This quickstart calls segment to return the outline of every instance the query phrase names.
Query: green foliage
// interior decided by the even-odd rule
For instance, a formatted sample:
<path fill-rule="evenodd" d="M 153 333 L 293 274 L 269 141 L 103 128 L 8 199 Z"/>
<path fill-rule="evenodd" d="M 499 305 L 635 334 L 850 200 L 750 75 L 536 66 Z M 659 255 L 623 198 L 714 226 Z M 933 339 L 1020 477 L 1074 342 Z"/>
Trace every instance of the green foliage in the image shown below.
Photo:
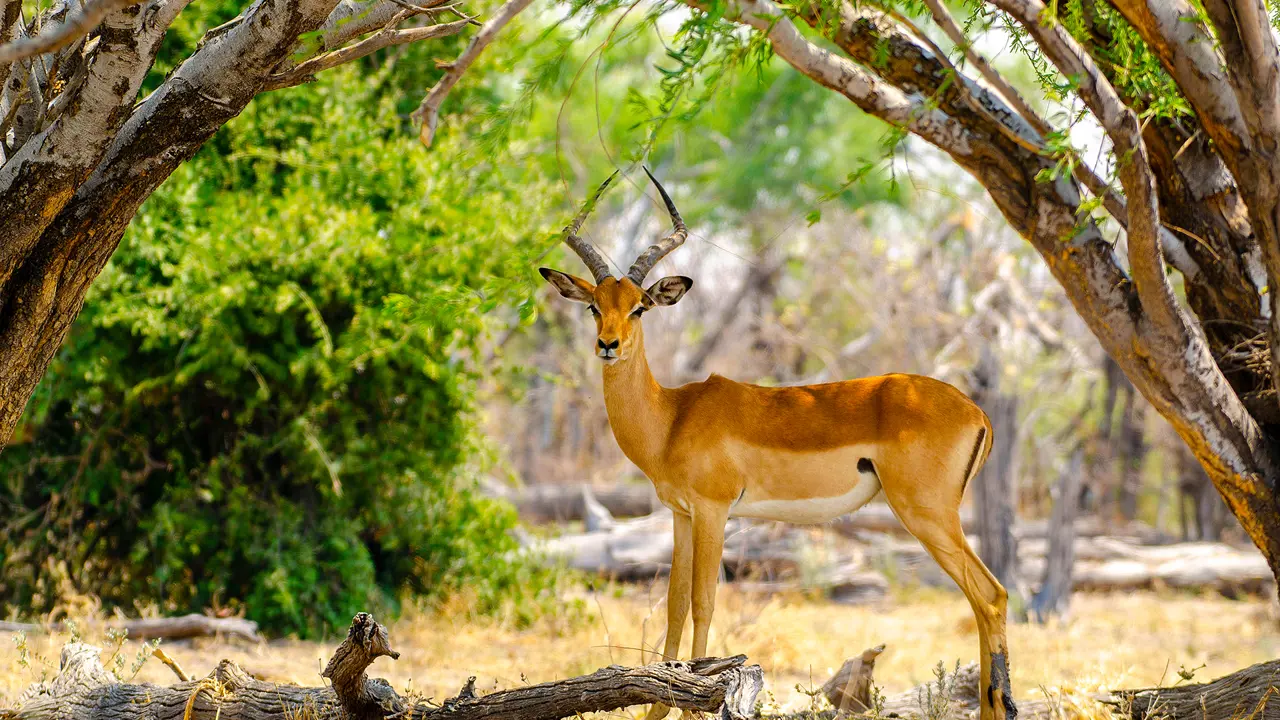
<path fill-rule="evenodd" d="M 673 26 L 667 4 L 658 4 L 642 15 L 637 4 L 604 0 L 594 3 L 570 3 L 573 23 L 563 22 L 503 46 L 494 46 L 481 62 L 520 80 L 515 96 L 495 92 L 480 118 L 485 130 L 472 152 L 478 157 L 509 142 L 528 149 L 547 175 L 590 187 L 618 167 L 646 161 L 670 187 L 687 182 L 697 189 L 678 200 L 687 220 L 732 224 L 761 209 L 778 208 L 801 217 L 822 203 L 833 202 L 849 209 L 878 201 L 900 201 L 903 195 L 884 181 L 881 162 L 885 125 L 850 109 L 848 101 L 809 80 L 772 54 L 764 35 L 746 32 L 716 12 L 683 14 Z"/>
<path fill-rule="evenodd" d="M 530 616 L 549 595 L 550 575 L 511 559 L 513 511 L 472 491 L 487 456 L 472 427 L 480 344 L 499 305 L 532 314 L 532 258 L 550 245 L 530 238 L 560 196 L 529 167 L 502 157 L 467 166 L 447 140 L 428 154 L 403 127 L 403 93 L 389 90 L 386 67 L 371 65 L 336 71 L 317 84 L 260 98 L 167 182 L 146 204 L 94 288 L 65 348 L 49 371 L 26 417 L 26 441 L 0 455 L 0 499 L 8 524 L 0 538 L 0 601 L 38 612 L 52 609 L 66 590 L 97 593 L 109 606 L 157 603 L 165 611 L 239 605 L 271 631 L 310 635 L 345 626 L 355 610 L 393 611 L 407 594 L 431 599 L 465 588 L 481 612 L 505 607 Z M 404 61 L 428 67 L 425 51 L 414 51 Z"/>

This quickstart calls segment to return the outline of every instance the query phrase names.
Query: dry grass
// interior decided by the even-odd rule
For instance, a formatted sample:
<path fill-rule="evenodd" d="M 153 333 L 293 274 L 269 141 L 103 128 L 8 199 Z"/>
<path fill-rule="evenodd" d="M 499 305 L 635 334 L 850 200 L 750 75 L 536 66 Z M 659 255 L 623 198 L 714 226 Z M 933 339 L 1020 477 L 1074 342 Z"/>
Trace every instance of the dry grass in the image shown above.
<path fill-rule="evenodd" d="M 1043 697 L 1041 688 L 1077 696 L 1104 688 L 1173 684 L 1180 666 L 1199 667 L 1196 679 L 1208 679 L 1256 662 L 1280 656 L 1280 630 L 1268 602 L 1146 593 L 1076 596 L 1072 621 L 1058 626 L 1015 625 L 1009 630 L 1015 695 L 1027 699 Z M 766 670 L 767 687 L 781 707 L 794 710 L 810 700 L 795 688 L 819 686 L 849 656 L 884 641 L 889 648 L 877 663 L 876 680 L 890 694 L 929 680 L 935 663 L 976 660 L 976 637 L 968 606 L 956 592 L 906 590 L 879 607 L 846 607 L 795 596 L 754 596 L 722 589 L 712 640 L 712 653 L 746 653 Z M 657 645 L 665 622 L 659 585 L 648 591 L 618 588 L 582 598 L 579 619 L 550 618 L 531 629 L 515 630 L 498 621 L 471 618 L 461 606 L 403 617 L 390 628 L 393 645 L 402 653 L 400 660 L 379 659 L 372 670 L 401 690 L 440 700 L 455 694 L 469 675 L 476 675 L 482 691 L 584 674 L 608 663 L 641 663 L 641 648 Z M 231 658 L 259 677 L 275 681 L 314 685 L 335 643 L 279 641 L 261 645 L 201 640 L 164 645 L 168 653 L 194 676 L 203 676 L 223 657 Z M 0 633 L 0 707 L 13 700 L 41 671 L 37 660 L 30 669 L 19 667 L 12 637 Z M 66 635 L 31 636 L 28 646 L 56 664 L 58 649 L 67 639 Z M 152 660 L 138 673 L 137 680 L 167 684 L 175 682 L 171 670 Z M 87 640 L 102 640 L 89 630 Z"/>

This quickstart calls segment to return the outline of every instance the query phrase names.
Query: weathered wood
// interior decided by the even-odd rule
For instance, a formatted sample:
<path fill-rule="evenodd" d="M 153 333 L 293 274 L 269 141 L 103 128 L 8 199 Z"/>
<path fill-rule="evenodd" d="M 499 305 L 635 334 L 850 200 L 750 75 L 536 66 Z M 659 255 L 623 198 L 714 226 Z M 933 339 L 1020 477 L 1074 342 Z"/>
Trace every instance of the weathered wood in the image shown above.
<path fill-rule="evenodd" d="M 1078 539 L 1074 546 L 1076 560 L 1073 570 L 1073 588 L 1077 590 L 1126 590 L 1163 587 L 1187 589 L 1209 589 L 1232 595 L 1241 593 L 1270 594 L 1275 592 L 1274 582 L 1266 559 L 1251 550 L 1242 550 L 1223 543 L 1183 543 L 1157 547 L 1134 545 L 1108 538 Z M 1043 562 L 1023 557 L 1027 573 L 1036 572 Z"/>
<path fill-rule="evenodd" d="M 107 627 L 125 629 L 130 640 L 169 639 L 179 639 L 197 637 L 225 636 L 238 637 L 254 642 L 262 641 L 256 622 L 241 617 L 218 618 L 195 614 L 175 617 L 133 619 L 106 623 Z M 22 632 L 30 634 L 49 632 L 61 632 L 66 629 L 64 623 L 45 624 L 0 621 L 0 632 Z"/>
<path fill-rule="evenodd" d="M 874 602 L 884 598 L 888 590 L 888 583 L 881 574 L 866 567 L 861 550 L 851 547 L 821 567 L 800 572 L 810 545 L 804 532 L 788 526 L 734 519 L 727 525 L 725 547 L 722 559 L 726 579 L 742 592 L 771 592 L 800 589 L 821 592 L 834 601 L 851 604 Z M 611 521 L 596 513 L 599 530 L 544 539 L 528 538 L 525 551 L 544 561 L 625 581 L 645 581 L 668 573 L 672 550 L 672 515 L 666 510 L 639 519 Z M 800 587 L 794 579 L 805 574 L 806 580 Z"/>
<path fill-rule="evenodd" d="M 1280 720 L 1280 680 L 1280 659 L 1254 665 L 1209 682 L 1173 687 L 1115 691 L 1113 700 L 1108 700 L 1116 716 L 1139 720 L 1158 717 L 1164 720 L 1230 720 L 1234 718 L 1249 718 L 1253 720 Z"/>
<path fill-rule="evenodd" d="M 156 720 L 284 720 L 303 716 L 313 720 L 408 718 L 432 720 L 550 720 L 659 702 L 683 709 L 717 713 L 723 720 L 743 720 L 753 714 L 756 697 L 764 683 L 760 666 L 745 665 L 745 656 L 659 663 L 637 668 L 609 666 L 589 675 L 476 696 L 469 683 L 460 696 L 436 706 L 421 702 L 409 707 L 385 680 L 367 678 L 366 669 L 379 656 L 399 657 L 391 647 L 386 629 L 365 613 L 359 613 L 322 675 L 332 681 L 332 687 L 302 687 L 269 683 L 255 679 L 226 659 L 208 677 L 167 687 L 119 683 L 102 665 L 99 648 L 81 643 L 70 644 L 63 650 L 59 674 L 52 682 L 36 685 L 21 698 L 19 708 L 0 711 L 5 720 L 111 720 L 140 717 Z"/>
<path fill-rule="evenodd" d="M 888 504 L 880 502 L 873 502 L 852 513 L 839 517 L 826 525 L 842 535 L 853 537 L 860 532 L 882 532 L 909 535 Z M 962 525 L 966 532 L 972 532 L 976 526 L 974 514 L 966 508 L 960 512 Z"/>

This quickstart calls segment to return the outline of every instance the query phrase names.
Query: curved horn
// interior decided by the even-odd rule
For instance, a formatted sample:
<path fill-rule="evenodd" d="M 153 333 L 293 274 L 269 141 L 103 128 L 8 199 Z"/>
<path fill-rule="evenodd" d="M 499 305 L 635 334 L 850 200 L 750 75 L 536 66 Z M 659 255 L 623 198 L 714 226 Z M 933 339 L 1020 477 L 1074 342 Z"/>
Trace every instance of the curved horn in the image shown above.
<path fill-rule="evenodd" d="M 658 180 L 644 167 L 645 172 L 656 187 L 665 204 L 673 223 L 673 232 L 658 242 L 652 245 L 639 255 L 629 270 L 626 277 L 639 286 L 653 266 L 666 255 L 683 244 L 687 237 L 688 231 L 673 201 Z"/>
<path fill-rule="evenodd" d="M 611 275 L 608 264 L 591 244 L 580 238 L 577 234 L 586 218 L 594 208 L 601 196 L 619 172 L 615 170 L 597 189 L 573 220 L 571 224 L 564 229 L 564 241 L 581 259 L 591 272 L 597 285 Z"/>

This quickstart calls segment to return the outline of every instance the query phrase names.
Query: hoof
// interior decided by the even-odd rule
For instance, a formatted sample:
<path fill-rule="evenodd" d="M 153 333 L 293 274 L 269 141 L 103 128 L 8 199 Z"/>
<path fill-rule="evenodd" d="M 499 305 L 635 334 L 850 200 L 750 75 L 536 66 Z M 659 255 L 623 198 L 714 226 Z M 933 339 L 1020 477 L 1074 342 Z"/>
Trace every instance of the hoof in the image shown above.
<path fill-rule="evenodd" d="M 992 653 L 990 657 L 990 683 L 986 692 L 988 705 L 995 711 L 995 695 L 999 691 L 1005 712 L 1004 720 L 1016 720 L 1018 712 L 1011 690 L 1007 659 L 1005 653 Z"/>

